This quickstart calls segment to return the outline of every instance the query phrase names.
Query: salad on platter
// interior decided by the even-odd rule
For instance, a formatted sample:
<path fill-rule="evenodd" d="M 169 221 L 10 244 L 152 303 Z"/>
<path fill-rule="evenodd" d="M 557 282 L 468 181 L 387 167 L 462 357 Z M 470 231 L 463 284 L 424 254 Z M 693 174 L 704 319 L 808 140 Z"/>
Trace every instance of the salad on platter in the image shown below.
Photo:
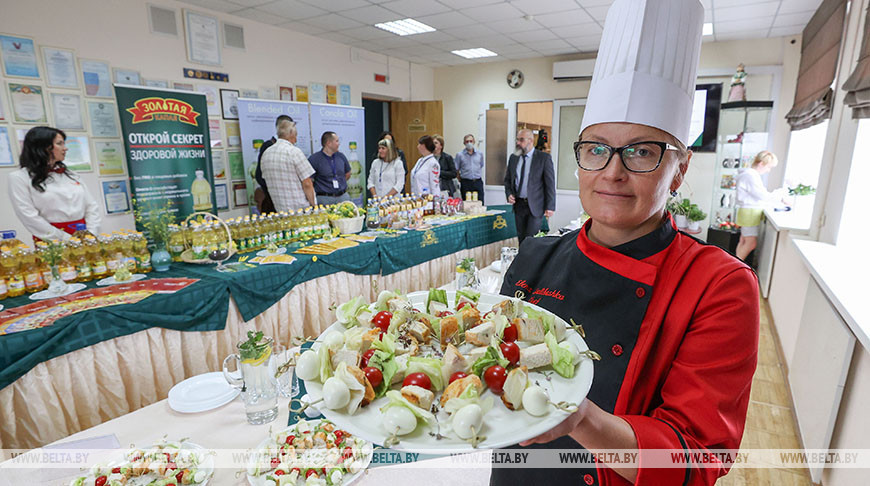
<path fill-rule="evenodd" d="M 253 486 L 285 486 L 289 485 L 322 486 L 335 486 L 348 484 L 362 474 L 371 461 L 373 450 L 372 444 L 339 428 L 329 420 L 302 420 L 276 433 L 270 432 L 269 437 L 258 445 L 252 460 L 247 467 L 248 482 Z"/>
<path fill-rule="evenodd" d="M 455 292 L 436 289 L 404 295 L 388 291 L 381 292 L 376 302 L 368 303 L 359 296 L 335 308 L 337 322 L 319 337 L 311 349 L 298 356 L 295 373 L 305 382 L 311 400 L 327 418 L 375 443 L 411 450 L 433 448 L 460 450 L 483 443 L 489 447 L 506 446 L 537 435 L 555 426 L 584 399 L 592 380 L 592 360 L 601 358 L 584 343 L 579 325 L 573 328 L 557 316 L 537 306 L 515 299 L 465 288 Z"/>
<path fill-rule="evenodd" d="M 70 486 L 179 486 L 186 485 L 205 486 L 214 473 L 214 455 L 198 445 L 185 441 L 171 441 L 163 440 L 145 449 L 134 448 L 127 451 L 122 459 L 111 463 L 93 465 L 87 474 L 77 477 L 70 482 Z"/>

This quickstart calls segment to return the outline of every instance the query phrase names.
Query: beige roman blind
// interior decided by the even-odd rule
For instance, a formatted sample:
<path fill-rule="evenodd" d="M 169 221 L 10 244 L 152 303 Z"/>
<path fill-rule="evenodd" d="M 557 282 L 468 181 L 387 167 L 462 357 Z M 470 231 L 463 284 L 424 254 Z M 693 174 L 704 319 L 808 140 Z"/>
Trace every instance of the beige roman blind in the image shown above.
<path fill-rule="evenodd" d="M 856 119 L 861 118 L 870 118 L 870 8 L 868 8 L 863 31 L 863 39 L 859 59 L 856 67 L 845 82 L 842 87 L 846 94 L 844 101 L 846 105 L 852 108 L 852 117 Z"/>
<path fill-rule="evenodd" d="M 847 5 L 847 0 L 824 0 L 803 31 L 800 63 L 794 103 L 786 118 L 792 129 L 797 130 L 813 126 L 830 117 L 833 98 L 833 83 L 835 79 L 839 60 L 840 45 L 844 33 Z"/>

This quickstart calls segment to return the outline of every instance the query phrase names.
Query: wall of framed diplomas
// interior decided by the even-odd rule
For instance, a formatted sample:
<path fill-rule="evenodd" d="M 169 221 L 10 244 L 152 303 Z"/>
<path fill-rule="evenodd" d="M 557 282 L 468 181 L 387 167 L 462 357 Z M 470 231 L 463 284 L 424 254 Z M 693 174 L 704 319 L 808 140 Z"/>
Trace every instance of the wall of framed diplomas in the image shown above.
<path fill-rule="evenodd" d="M 171 0 L 116 2 L 108 0 L 84 0 L 73 2 L 34 0 L 4 5 L 0 23 L 0 203 L 8 206 L 6 175 L 17 168 L 21 142 L 29 129 L 38 125 L 56 126 L 68 133 L 66 164 L 79 174 L 94 197 L 102 201 L 104 216 L 103 231 L 134 227 L 131 205 L 121 199 L 132 197 L 128 166 L 113 83 L 200 92 L 206 96 L 216 204 L 222 216 L 246 215 L 250 210 L 247 198 L 238 196 L 246 178 L 237 99 L 254 98 L 360 106 L 362 94 L 407 100 L 432 99 L 434 90 L 432 68 L 354 48 L 330 41 Z M 156 32 L 149 17 L 149 5 L 175 12 L 176 35 Z M 0 230 L 15 229 L 24 240 L 30 236 L 10 210 L 0 212 Z M 226 46 L 224 23 L 243 28 L 243 48 Z M 376 82 L 374 74 L 389 74 L 389 83 Z"/>

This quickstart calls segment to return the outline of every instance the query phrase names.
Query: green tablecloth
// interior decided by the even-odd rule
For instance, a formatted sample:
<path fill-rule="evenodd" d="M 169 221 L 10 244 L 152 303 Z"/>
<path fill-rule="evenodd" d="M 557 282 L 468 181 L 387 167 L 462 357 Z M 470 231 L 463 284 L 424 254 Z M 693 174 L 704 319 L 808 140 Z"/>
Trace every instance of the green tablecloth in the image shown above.
<path fill-rule="evenodd" d="M 99 308 L 67 316 L 44 328 L 0 335 L 0 389 L 4 388 L 42 362 L 103 341 L 135 333 L 153 327 L 158 327 L 182 331 L 211 331 L 223 329 L 226 324 L 230 294 L 234 300 L 243 319 L 247 321 L 264 312 L 299 283 L 341 271 L 360 275 L 391 274 L 432 259 L 516 236 L 514 218 L 509 205 L 490 208 L 507 210 L 503 214 L 476 218 L 423 231 L 412 231 L 394 238 L 379 238 L 375 241 L 314 258 L 310 255 L 296 254 L 297 261 L 290 265 L 264 265 L 237 273 L 221 273 L 208 266 L 175 263 L 169 272 L 149 274 L 155 278 L 181 277 L 196 278 L 201 280 L 173 294 L 155 294 L 138 303 Z M 1 301 L 7 309 L 32 302 L 25 296 Z M 96 284 L 89 282 L 88 287 L 93 288 Z"/>

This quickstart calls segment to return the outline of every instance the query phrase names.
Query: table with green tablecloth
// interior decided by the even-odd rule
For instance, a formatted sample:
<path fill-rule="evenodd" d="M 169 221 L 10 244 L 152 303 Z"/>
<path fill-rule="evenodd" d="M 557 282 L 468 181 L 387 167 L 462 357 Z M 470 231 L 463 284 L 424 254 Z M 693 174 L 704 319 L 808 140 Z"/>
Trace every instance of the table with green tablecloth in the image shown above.
<path fill-rule="evenodd" d="M 331 306 L 357 295 L 373 300 L 383 288 L 411 291 L 444 284 L 453 278 L 457 259 L 474 256 L 482 267 L 498 258 L 500 246 L 516 245 L 514 218 L 509 206 L 499 207 L 505 213 L 492 214 L 377 240 L 324 255 L 293 254 L 298 259 L 291 264 L 260 265 L 241 272 L 218 273 L 212 265 L 175 264 L 167 273 L 149 273 L 149 278 L 184 277 L 199 280 L 173 294 L 154 294 L 139 302 L 93 309 L 66 316 L 43 328 L 0 335 L 0 413 L 4 417 L 0 446 L 30 449 L 165 398 L 171 386 L 189 376 L 220 369 L 221 362 L 248 329 L 257 328 L 287 344 L 293 336 L 315 336 L 333 321 Z M 32 302 L 25 296 L 2 301 L 7 309 Z"/>

